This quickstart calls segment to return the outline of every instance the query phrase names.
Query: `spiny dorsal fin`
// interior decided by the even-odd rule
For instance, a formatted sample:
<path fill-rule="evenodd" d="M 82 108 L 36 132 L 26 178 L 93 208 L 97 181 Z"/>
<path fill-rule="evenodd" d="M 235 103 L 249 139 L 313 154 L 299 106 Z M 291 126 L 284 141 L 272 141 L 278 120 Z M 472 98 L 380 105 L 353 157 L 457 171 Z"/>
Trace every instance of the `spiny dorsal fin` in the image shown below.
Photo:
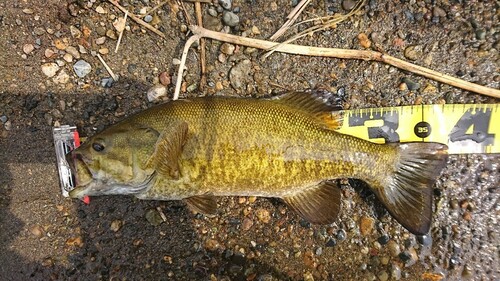
<path fill-rule="evenodd" d="M 212 215 L 216 214 L 217 207 L 216 198 L 210 195 L 198 195 L 200 196 L 195 196 L 184 199 L 184 200 L 190 209 L 196 212 L 201 213 L 207 215 Z"/>
<path fill-rule="evenodd" d="M 447 150 L 447 146 L 439 143 L 407 143 L 399 145 L 400 155 L 396 164 L 394 174 L 389 176 L 388 185 L 383 187 L 379 187 L 375 186 L 374 191 L 393 217 L 402 225 L 412 233 L 418 235 L 422 235 L 427 234 L 431 226 L 432 214 L 432 206 L 433 186 L 448 158 Z"/>
<path fill-rule="evenodd" d="M 335 130 L 341 128 L 343 117 L 339 114 L 334 112 L 342 109 L 340 103 L 334 104 L 329 103 L 329 96 L 321 91 L 308 93 L 302 92 L 293 92 L 285 94 L 277 98 L 277 101 L 288 106 L 307 114 L 309 114 L 315 117 L 317 121 L 329 129 Z"/>
<path fill-rule="evenodd" d="M 341 190 L 335 182 L 325 181 L 300 193 L 290 196 L 284 197 L 283 199 L 287 204 L 291 208 L 309 222 L 316 224 L 328 224 L 334 222 L 338 215 L 340 208 Z"/>
<path fill-rule="evenodd" d="M 149 160 L 147 166 L 152 166 L 159 174 L 170 177 L 175 179 L 179 179 L 179 158 L 182 152 L 182 148 L 186 140 L 188 133 L 188 126 L 186 122 L 181 121 L 177 121 L 171 123 L 160 135 L 155 146 L 155 150 L 152 156 Z"/>

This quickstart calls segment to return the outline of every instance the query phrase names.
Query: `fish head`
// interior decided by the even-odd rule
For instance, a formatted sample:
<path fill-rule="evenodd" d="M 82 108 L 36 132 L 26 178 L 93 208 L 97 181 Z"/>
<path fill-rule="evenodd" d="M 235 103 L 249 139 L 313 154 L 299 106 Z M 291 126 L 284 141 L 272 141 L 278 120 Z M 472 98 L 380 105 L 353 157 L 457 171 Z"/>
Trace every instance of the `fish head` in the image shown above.
<path fill-rule="evenodd" d="M 66 158 L 75 178 L 76 186 L 70 193 L 71 198 L 81 198 L 87 195 L 91 196 L 119 194 L 135 194 L 147 189 L 156 172 L 148 163 L 150 158 L 154 152 L 159 133 L 154 129 L 141 126 L 115 125 L 90 138 L 79 147 L 68 154 Z"/>

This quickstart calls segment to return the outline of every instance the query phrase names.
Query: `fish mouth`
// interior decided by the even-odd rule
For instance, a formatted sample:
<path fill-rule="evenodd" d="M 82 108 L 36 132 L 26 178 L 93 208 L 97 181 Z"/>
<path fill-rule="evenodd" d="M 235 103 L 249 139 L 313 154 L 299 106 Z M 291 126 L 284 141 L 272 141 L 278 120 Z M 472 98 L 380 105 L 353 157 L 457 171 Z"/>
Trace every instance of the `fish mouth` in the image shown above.
<path fill-rule="evenodd" d="M 66 160 L 71 170 L 74 180 L 75 184 L 75 188 L 68 192 L 71 198 L 82 198 L 86 195 L 88 191 L 92 189 L 95 184 L 97 183 L 93 175 L 93 174 L 84 160 L 82 155 L 78 153 L 68 153 L 66 156 Z"/>

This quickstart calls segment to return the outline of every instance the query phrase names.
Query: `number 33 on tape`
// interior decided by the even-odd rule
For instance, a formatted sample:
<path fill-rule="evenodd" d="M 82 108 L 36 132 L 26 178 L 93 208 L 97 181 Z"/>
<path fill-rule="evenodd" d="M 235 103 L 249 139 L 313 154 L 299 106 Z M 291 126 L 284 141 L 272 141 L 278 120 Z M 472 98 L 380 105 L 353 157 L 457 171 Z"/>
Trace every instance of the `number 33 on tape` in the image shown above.
<path fill-rule="evenodd" d="M 344 117 L 343 125 L 338 131 L 342 133 L 351 135 L 377 143 L 404 142 L 412 142 L 416 141 L 444 143 L 448 145 L 450 154 L 489 153 L 500 153 L 500 104 L 448 104 L 446 105 L 425 105 L 346 110 L 341 113 Z"/>

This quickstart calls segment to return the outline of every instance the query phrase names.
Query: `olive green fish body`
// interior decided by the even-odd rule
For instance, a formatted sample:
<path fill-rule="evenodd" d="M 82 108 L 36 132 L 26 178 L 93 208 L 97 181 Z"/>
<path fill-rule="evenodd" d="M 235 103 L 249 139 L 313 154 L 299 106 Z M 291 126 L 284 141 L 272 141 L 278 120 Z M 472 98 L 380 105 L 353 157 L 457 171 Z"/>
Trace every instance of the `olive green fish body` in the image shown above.
<path fill-rule="evenodd" d="M 239 99 L 224 98 L 204 99 L 203 98 L 166 104 L 150 114 L 137 116 L 137 122 L 151 124 L 159 130 L 166 123 L 181 120 L 187 122 L 190 132 L 179 162 L 181 178 L 177 180 L 161 179 L 145 194 L 141 198 L 164 199 L 179 199 L 202 194 L 225 195 L 252 195 L 270 197 L 280 197 L 312 186 L 326 179 L 342 177 L 355 177 L 365 179 L 372 179 L 385 174 L 383 170 L 387 166 L 379 166 L 378 171 L 363 167 L 374 167 L 377 162 L 385 163 L 390 162 L 381 158 L 394 158 L 397 152 L 395 147 L 377 145 L 327 129 L 305 113 L 290 107 L 271 100 Z M 155 118 L 155 116 L 168 116 L 168 118 Z"/>
<path fill-rule="evenodd" d="M 395 145 L 379 145 L 335 132 L 334 128 L 338 125 L 338 117 L 317 97 L 303 93 L 291 93 L 279 99 L 246 99 L 215 97 L 175 101 L 152 108 L 130 117 L 96 135 L 74 152 L 73 156 L 77 159 L 77 172 L 82 186 L 71 193 L 72 197 L 80 197 L 86 194 L 132 194 L 142 199 L 173 200 L 185 199 L 188 204 L 196 210 L 204 212 L 212 212 L 216 205 L 211 197 L 216 196 L 257 196 L 282 198 L 291 208 L 310 221 L 320 223 L 332 222 L 340 209 L 340 189 L 329 180 L 340 178 L 358 178 L 368 183 L 393 216 L 412 232 L 423 233 L 428 231 L 430 224 L 432 194 L 430 190 L 446 159 L 445 145 L 425 143 Z"/>

